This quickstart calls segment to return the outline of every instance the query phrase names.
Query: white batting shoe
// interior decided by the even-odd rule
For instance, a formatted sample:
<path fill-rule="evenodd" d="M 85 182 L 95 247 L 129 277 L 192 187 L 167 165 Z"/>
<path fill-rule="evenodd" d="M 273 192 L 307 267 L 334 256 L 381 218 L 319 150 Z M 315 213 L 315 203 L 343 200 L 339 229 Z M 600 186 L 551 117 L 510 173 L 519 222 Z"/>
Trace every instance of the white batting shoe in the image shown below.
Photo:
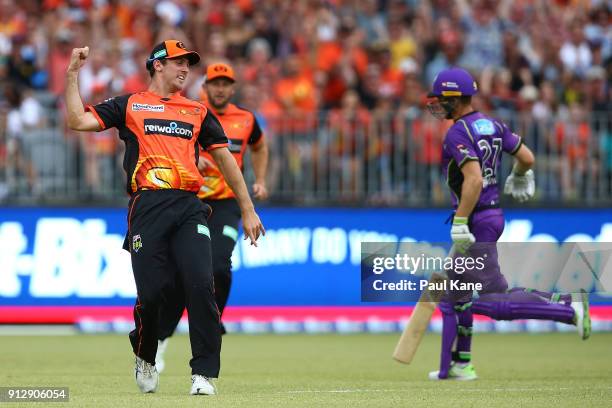
<path fill-rule="evenodd" d="M 453 362 L 449 371 L 448 378 L 444 379 L 439 378 L 439 371 L 434 371 L 430 372 L 428 376 L 430 380 L 448 380 L 465 381 L 469 381 L 476 380 L 478 377 L 472 364 L 470 363 L 457 363 Z"/>
<path fill-rule="evenodd" d="M 158 346 L 156 356 L 156 363 L 155 367 L 157 368 L 157 372 L 160 373 L 164 370 L 165 366 L 165 364 L 164 355 L 168 344 L 169 338 L 167 338 L 163 340 L 158 340 Z"/>
<path fill-rule="evenodd" d="M 576 299 L 572 301 L 571 306 L 574 310 L 574 323 L 577 327 L 579 335 L 583 340 L 587 340 L 591 334 L 591 323 L 589 305 L 589 296 L 587 292 L 583 289 L 581 289 L 581 293 L 574 296 Z"/>
<path fill-rule="evenodd" d="M 157 391 L 159 386 L 159 375 L 157 371 L 155 366 L 136 356 L 135 363 L 135 376 L 136 382 L 139 388 L 142 393 L 153 393 Z"/>
<path fill-rule="evenodd" d="M 214 385 L 209 378 L 202 375 L 197 375 L 192 375 L 192 384 L 190 394 L 193 395 L 216 395 L 216 389 Z"/>

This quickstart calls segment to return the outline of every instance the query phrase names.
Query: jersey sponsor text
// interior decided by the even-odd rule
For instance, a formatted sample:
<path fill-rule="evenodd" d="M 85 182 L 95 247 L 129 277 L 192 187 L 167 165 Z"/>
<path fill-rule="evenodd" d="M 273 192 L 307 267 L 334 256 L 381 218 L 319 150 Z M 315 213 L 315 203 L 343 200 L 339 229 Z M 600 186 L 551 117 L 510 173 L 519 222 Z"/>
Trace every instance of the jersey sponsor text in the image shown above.
<path fill-rule="evenodd" d="M 165 111 L 165 107 L 163 104 L 159 105 L 144 104 L 136 103 L 132 103 L 132 111 L 144 111 L 159 112 L 163 112 Z"/>
<path fill-rule="evenodd" d="M 192 124 L 180 121 L 174 121 L 159 119 L 145 119 L 144 124 L 145 134 L 154 134 L 178 137 L 190 140 L 193 135 L 193 126 Z"/>

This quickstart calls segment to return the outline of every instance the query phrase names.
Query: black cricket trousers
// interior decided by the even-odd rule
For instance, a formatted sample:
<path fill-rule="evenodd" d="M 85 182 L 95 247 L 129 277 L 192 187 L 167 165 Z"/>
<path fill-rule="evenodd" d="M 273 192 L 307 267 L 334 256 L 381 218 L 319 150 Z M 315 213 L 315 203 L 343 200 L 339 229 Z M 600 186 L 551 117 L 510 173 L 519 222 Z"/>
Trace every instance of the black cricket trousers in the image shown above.
<path fill-rule="evenodd" d="M 211 236 L 212 260 L 214 280 L 215 298 L 220 315 L 222 315 L 229 297 L 232 282 L 231 257 L 238 238 L 238 229 L 241 217 L 241 211 L 235 198 L 217 200 L 207 200 L 203 202 L 212 208 L 212 214 L 208 220 Z M 180 282 L 176 282 L 172 289 L 168 291 L 160 310 L 159 331 L 159 339 L 163 340 L 172 335 L 182 316 L 184 308 L 184 295 Z M 221 323 L 221 333 L 226 331 Z"/>
<path fill-rule="evenodd" d="M 192 353 L 190 364 L 193 373 L 217 379 L 219 373 L 221 344 L 220 317 L 214 297 L 210 239 L 210 235 L 206 220 L 209 210 L 193 193 L 181 190 L 148 190 L 135 193 L 130 200 L 128 214 L 128 241 L 138 296 L 134 311 L 135 329 L 129 336 L 135 354 L 151 364 L 155 363 L 159 332 L 159 314 L 160 306 L 176 282 L 181 284 L 189 317 L 189 330 Z M 176 268 L 167 268 L 170 258 Z"/>

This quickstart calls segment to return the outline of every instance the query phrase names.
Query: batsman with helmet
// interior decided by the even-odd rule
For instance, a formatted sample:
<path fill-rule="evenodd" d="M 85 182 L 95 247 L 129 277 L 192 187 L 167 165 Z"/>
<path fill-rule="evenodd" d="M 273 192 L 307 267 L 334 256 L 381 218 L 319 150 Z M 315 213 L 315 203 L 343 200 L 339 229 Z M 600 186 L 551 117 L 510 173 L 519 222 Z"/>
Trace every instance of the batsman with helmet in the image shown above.
<path fill-rule="evenodd" d="M 514 166 L 505 183 L 504 192 L 523 202 L 533 197 L 536 189 L 533 168 L 535 156 L 518 135 L 512 132 L 505 123 L 475 110 L 471 100 L 478 90 L 476 82 L 466 70 L 454 67 L 440 72 L 434 80 L 428 110 L 438 119 L 449 119 L 454 122 L 447 132 L 443 143 L 442 164 L 451 193 L 454 210 L 450 235 L 457 253 L 485 259 L 485 268 L 472 276 L 449 273 L 449 278 L 480 282 L 483 287 L 475 300 L 471 291 L 447 293 L 439 305 L 443 320 L 441 356 L 439 370 L 430 373 L 429 378 L 433 380 L 443 379 L 472 380 L 477 378 L 471 359 L 471 343 L 473 314 L 482 314 L 497 320 L 531 319 L 550 320 L 576 325 L 583 340 L 590 336 L 590 325 L 588 297 L 586 293 L 574 300 L 570 294 L 561 295 L 522 288 L 514 288 L 508 291 L 508 283 L 500 271 L 496 243 L 504 230 L 504 215 L 499 203 L 500 193 L 499 182 L 502 152 L 514 156 Z"/>

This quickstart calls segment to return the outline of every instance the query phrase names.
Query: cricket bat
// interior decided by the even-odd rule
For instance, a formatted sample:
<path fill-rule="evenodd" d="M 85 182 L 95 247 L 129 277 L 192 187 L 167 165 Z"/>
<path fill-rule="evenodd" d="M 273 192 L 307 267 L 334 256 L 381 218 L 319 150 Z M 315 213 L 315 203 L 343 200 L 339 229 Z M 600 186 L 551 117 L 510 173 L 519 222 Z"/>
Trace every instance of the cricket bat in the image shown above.
<path fill-rule="evenodd" d="M 392 356 L 395 360 L 401 363 L 408 364 L 412 362 L 423 336 L 427 329 L 432 316 L 442 295 L 437 292 L 431 292 L 426 288 L 422 293 L 398 342 Z M 439 282 L 447 278 L 442 275 L 434 273 L 430 278 L 430 282 Z M 455 252 L 453 247 L 450 251 L 448 256 L 452 257 Z"/>

